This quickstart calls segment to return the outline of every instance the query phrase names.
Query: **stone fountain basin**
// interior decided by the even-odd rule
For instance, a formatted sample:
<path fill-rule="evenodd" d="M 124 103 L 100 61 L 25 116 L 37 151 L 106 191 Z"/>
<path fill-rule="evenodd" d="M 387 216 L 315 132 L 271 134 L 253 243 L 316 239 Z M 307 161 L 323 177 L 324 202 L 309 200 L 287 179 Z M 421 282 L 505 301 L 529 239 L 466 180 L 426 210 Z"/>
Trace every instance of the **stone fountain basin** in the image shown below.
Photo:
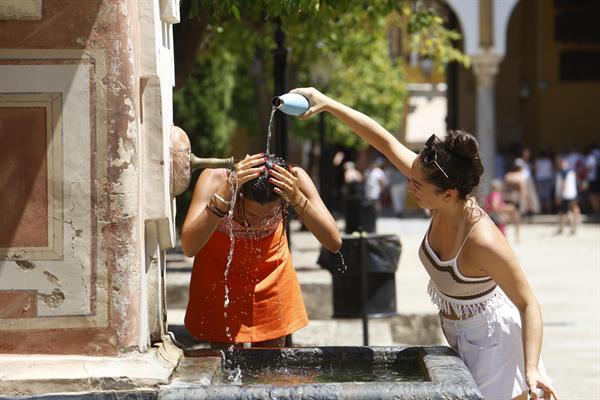
<path fill-rule="evenodd" d="M 452 349 L 443 346 L 417 347 L 329 347 L 266 349 L 236 349 L 223 351 L 205 350 L 188 351 L 181 367 L 189 372 L 177 371 L 171 384 L 160 388 L 158 398 L 167 400 L 182 399 L 256 399 L 328 399 L 332 400 L 409 399 L 483 399 L 470 373 L 462 361 Z M 240 370 L 242 378 L 231 380 Z M 363 378 L 355 374 L 357 370 L 362 373 Z M 263 375 L 256 381 L 255 374 Z M 320 377 L 320 372 L 325 372 L 325 377 Z M 346 370 L 351 376 L 344 376 Z"/>

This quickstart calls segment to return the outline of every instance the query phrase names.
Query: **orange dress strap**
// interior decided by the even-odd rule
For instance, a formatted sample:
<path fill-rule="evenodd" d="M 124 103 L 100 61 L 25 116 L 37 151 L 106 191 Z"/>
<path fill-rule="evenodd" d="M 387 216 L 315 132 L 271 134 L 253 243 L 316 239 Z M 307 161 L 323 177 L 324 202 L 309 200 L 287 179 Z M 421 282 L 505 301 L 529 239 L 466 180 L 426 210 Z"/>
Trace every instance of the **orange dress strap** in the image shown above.
<path fill-rule="evenodd" d="M 245 343 L 269 340 L 287 335 L 307 325 L 308 319 L 301 292 L 283 228 L 283 223 L 279 224 L 272 234 L 261 238 L 236 236 L 233 257 L 227 280 L 229 303 L 225 308 L 225 284 L 224 273 L 230 246 L 230 238 L 223 232 L 216 230 L 207 243 L 196 255 L 191 278 L 189 298 L 185 319 L 185 326 L 194 337 L 204 341 Z"/>

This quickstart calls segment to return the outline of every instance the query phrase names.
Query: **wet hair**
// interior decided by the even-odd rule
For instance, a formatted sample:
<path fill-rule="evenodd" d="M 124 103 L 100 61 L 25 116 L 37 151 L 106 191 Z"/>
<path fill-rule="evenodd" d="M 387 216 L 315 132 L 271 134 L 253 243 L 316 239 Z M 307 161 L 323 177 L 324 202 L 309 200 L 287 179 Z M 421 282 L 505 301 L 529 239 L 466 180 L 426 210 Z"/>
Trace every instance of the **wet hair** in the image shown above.
<path fill-rule="evenodd" d="M 272 201 L 281 200 L 281 197 L 272 189 L 276 186 L 269 181 L 270 175 L 270 171 L 273 165 L 278 165 L 287 170 L 288 165 L 283 158 L 270 154 L 265 155 L 266 161 L 264 165 L 266 169 L 260 176 L 243 184 L 239 191 L 243 198 L 245 199 L 254 201 L 260 204 L 265 204 Z"/>
<path fill-rule="evenodd" d="M 433 144 L 433 152 L 435 150 L 436 160 L 442 170 L 433 162 L 428 164 L 423 162 L 423 151 L 420 156 L 421 164 L 426 180 L 438 188 L 440 192 L 450 189 L 457 189 L 460 199 L 465 199 L 472 194 L 474 190 L 478 185 L 484 170 L 480 157 L 478 147 L 478 143 L 474 136 L 466 132 L 459 130 L 451 130 L 447 135 L 443 141 L 436 140 Z M 447 177 L 441 171 L 446 171 Z"/>

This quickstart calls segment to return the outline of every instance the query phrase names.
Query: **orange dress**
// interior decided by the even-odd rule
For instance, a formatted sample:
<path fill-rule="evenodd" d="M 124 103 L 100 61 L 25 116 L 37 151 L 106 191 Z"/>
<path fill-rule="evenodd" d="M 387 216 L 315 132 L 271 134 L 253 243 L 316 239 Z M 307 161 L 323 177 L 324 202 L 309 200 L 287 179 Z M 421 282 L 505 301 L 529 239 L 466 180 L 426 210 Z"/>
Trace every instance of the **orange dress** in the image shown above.
<path fill-rule="evenodd" d="M 307 325 L 308 320 L 299 284 L 280 217 L 276 217 L 257 230 L 250 230 L 232 220 L 232 230 L 235 240 L 233 256 L 227 278 L 228 297 L 229 302 L 226 307 L 225 270 L 230 247 L 229 230 L 229 218 L 225 217 L 206 244 L 196 255 L 191 278 L 189 298 L 185 319 L 185 326 L 192 335 L 198 339 L 214 342 L 231 342 L 240 343 L 270 340 L 287 335 Z"/>

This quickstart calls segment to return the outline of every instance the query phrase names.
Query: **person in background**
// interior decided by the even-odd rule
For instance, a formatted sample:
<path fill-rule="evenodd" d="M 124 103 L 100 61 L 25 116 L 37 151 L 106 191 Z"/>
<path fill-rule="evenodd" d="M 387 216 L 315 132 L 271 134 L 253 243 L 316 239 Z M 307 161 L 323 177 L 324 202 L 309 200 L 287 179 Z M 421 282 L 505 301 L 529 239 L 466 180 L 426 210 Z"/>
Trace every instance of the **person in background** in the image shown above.
<path fill-rule="evenodd" d="M 554 189 L 555 177 L 554 164 L 551 156 L 549 152 L 543 151 L 536 159 L 534 163 L 534 168 L 536 185 L 541 207 L 541 212 L 548 214 L 551 213 L 554 195 Z"/>
<path fill-rule="evenodd" d="M 527 196 L 523 205 L 522 212 L 530 215 L 539 213 L 540 209 L 539 199 L 537 193 L 534 180 L 531 169 L 530 162 L 531 153 L 528 147 L 524 147 L 521 151 L 519 157 L 515 158 L 515 163 L 520 167 L 524 178 L 527 191 Z"/>
<path fill-rule="evenodd" d="M 185 317 L 185 326 L 195 338 L 210 342 L 212 348 L 239 346 L 245 343 L 260 347 L 284 347 L 287 336 L 309 323 L 285 233 L 287 206 L 291 206 L 300 220 L 329 251 L 336 252 L 341 248 L 341 237 L 335 221 L 323 203 L 312 181 L 303 169 L 296 167 L 291 168 L 280 158 L 271 155 L 255 154 L 237 162 L 235 173 L 222 169 L 206 169 L 201 173 L 194 190 L 192 201 L 182 228 L 181 237 L 182 248 L 187 257 L 195 256 L 190 283 L 189 299 Z M 226 268 L 230 257 L 230 267 Z"/>
<path fill-rule="evenodd" d="M 529 195 L 528 190 L 527 179 L 523 173 L 522 168 L 516 160 L 513 160 L 510 164 L 508 171 L 505 175 L 503 184 L 504 192 L 504 201 L 509 204 L 512 204 L 522 215 L 526 207 Z"/>
<path fill-rule="evenodd" d="M 503 179 L 506 172 L 507 162 L 507 160 L 504 154 L 500 150 L 496 153 L 494 163 L 494 174 L 495 174 L 494 178 L 502 180 Z"/>
<path fill-rule="evenodd" d="M 338 213 L 342 211 L 343 197 L 344 175 L 343 161 L 346 156 L 343 150 L 336 150 L 332 158 L 331 167 L 332 167 L 331 174 L 331 182 L 329 204 L 325 204 L 334 216 Z M 323 192 L 320 193 L 323 197 Z"/>
<path fill-rule="evenodd" d="M 578 191 L 578 194 L 580 194 L 581 186 L 583 178 L 585 178 L 586 171 L 585 164 L 585 157 L 576 146 L 571 146 L 570 151 L 565 155 L 560 158 L 566 159 L 567 163 L 567 169 L 574 171 L 576 178 L 576 183 Z M 560 170 L 560 167 L 557 167 L 557 170 Z"/>
<path fill-rule="evenodd" d="M 559 156 L 557 160 L 556 189 L 556 203 L 558 208 L 559 220 L 559 225 L 557 234 L 562 234 L 567 219 L 571 228 L 571 234 L 576 234 L 578 222 L 580 215 L 580 211 L 577 199 L 577 181 L 575 171 L 571 169 L 568 160 L 563 157 Z"/>
<path fill-rule="evenodd" d="M 569 170 L 576 171 L 580 168 L 580 166 L 584 161 L 584 157 L 582 153 L 578 150 L 576 146 L 571 146 L 570 150 L 566 155 L 560 157 L 566 159 Z"/>
<path fill-rule="evenodd" d="M 375 201 L 378 209 L 382 208 L 380 202 L 382 193 L 387 184 L 387 178 L 382 168 L 385 162 L 383 158 L 377 156 L 372 162 L 369 169 L 365 173 L 365 193 L 367 199 Z"/>
<path fill-rule="evenodd" d="M 396 217 L 401 218 L 404 216 L 404 212 L 407 189 L 407 185 L 408 181 L 405 175 L 392 165 L 388 170 L 388 175 L 390 186 L 390 195 L 394 213 Z"/>
<path fill-rule="evenodd" d="M 495 178 L 491 183 L 491 189 L 486 198 L 486 211 L 502 233 L 506 236 L 506 223 L 512 223 L 515 227 L 515 240 L 518 244 L 520 241 L 520 227 L 521 219 L 519 211 L 514 204 L 505 203 L 503 193 L 502 182 Z"/>
<path fill-rule="evenodd" d="M 485 399 L 525 399 L 530 389 L 532 398 L 537 399 L 537 388 L 543 388 L 545 400 L 557 397 L 540 359 L 543 330 L 543 323 L 539 304 L 512 249 L 505 238 L 478 203 L 473 193 L 484 173 L 476 139 L 464 131 L 450 131 L 442 141 L 432 134 L 420 153 L 416 154 L 405 146 L 392 134 L 370 117 L 326 96 L 313 88 L 302 88 L 291 91 L 304 95 L 310 102 L 310 109 L 298 118 L 305 119 L 321 112 L 329 112 L 374 147 L 407 176 L 409 182 L 408 191 L 414 195 L 420 207 L 432 210 L 432 218 L 419 250 L 419 257 L 430 276 L 429 295 L 440 311 L 443 330 L 449 343 L 466 363 Z"/>
<path fill-rule="evenodd" d="M 344 171 L 343 180 L 344 178 L 343 194 L 345 198 L 352 197 L 363 197 L 364 193 L 364 187 L 363 176 L 361 172 L 357 169 L 353 161 L 346 161 L 343 165 Z"/>
<path fill-rule="evenodd" d="M 586 160 L 586 167 L 588 171 L 589 194 L 589 198 L 592 211 L 595 214 L 600 214 L 600 146 L 597 144 L 592 144 Z"/>

